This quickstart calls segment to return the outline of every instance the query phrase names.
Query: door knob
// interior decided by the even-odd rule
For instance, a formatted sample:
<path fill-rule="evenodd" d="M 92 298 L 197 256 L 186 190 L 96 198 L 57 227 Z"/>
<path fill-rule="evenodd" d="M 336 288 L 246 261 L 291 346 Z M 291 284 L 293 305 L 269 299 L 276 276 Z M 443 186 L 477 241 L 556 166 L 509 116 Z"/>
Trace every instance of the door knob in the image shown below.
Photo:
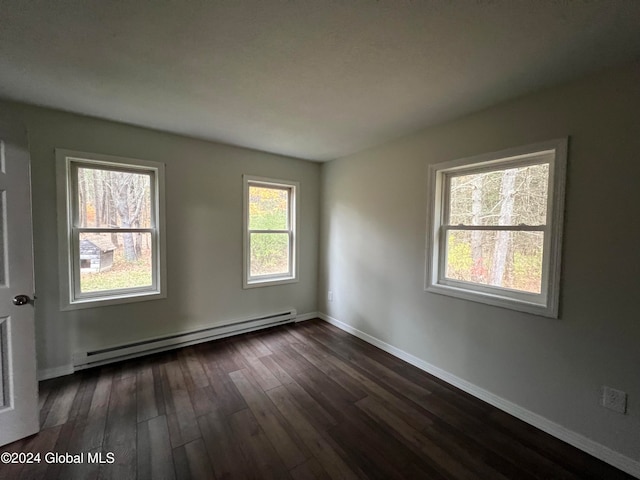
<path fill-rule="evenodd" d="M 31 302 L 31 300 L 29 296 L 20 294 L 14 297 L 12 301 L 14 305 L 19 306 L 25 305 Z"/>

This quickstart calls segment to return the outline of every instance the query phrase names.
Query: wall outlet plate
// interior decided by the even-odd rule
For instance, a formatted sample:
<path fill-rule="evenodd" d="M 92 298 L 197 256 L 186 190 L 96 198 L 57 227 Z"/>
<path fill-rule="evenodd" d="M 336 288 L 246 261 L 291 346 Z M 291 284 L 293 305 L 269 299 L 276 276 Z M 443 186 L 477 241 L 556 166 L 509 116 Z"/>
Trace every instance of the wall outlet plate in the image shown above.
<path fill-rule="evenodd" d="M 330 302 L 334 301 L 333 300 L 333 295 L 332 291 L 328 291 L 327 296 L 327 300 Z"/>
<path fill-rule="evenodd" d="M 602 391 L 602 398 L 601 402 L 603 407 L 610 409 L 619 413 L 626 414 L 627 398 L 627 394 L 623 391 L 611 388 L 607 386 L 603 386 Z"/>

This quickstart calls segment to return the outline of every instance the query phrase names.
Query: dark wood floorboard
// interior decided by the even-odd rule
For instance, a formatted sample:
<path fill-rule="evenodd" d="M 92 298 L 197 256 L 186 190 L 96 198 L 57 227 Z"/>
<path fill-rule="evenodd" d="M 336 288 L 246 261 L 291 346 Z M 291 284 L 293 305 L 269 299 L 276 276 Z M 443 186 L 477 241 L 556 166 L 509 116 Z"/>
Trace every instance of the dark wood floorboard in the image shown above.
<path fill-rule="evenodd" d="M 585 479 L 629 480 L 634 478 L 559 440 L 320 320 L 280 327 L 97 368 L 40 383 L 41 433 L 3 447 L 0 451 L 83 455 L 81 464 L 52 463 L 0 465 L 0 480 L 47 479 L 154 479 L 382 479 L 495 480 Z M 101 458 L 103 463 L 90 463 L 88 458 Z"/>

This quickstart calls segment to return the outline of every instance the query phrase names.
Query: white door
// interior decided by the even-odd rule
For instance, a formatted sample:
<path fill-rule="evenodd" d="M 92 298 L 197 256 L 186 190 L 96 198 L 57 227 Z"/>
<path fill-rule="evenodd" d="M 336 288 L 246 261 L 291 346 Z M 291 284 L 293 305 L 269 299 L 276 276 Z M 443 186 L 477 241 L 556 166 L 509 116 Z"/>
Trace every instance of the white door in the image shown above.
<path fill-rule="evenodd" d="M 15 119 L 9 118 L 5 112 L 0 112 L 0 446 L 35 433 L 39 430 L 39 418 L 37 393 L 33 299 L 34 295 L 31 211 L 30 200 L 30 167 L 25 131 Z"/>

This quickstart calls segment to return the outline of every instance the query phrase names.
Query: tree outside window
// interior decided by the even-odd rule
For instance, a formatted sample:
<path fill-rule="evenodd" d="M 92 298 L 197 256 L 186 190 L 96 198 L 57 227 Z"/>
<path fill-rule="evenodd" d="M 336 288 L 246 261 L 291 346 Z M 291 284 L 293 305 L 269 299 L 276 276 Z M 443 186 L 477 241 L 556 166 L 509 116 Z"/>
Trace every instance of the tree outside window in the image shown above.
<path fill-rule="evenodd" d="M 567 140 L 562 139 L 520 148 L 432 165 L 429 169 L 430 197 L 426 289 L 433 292 L 553 317 L 558 314 L 560 262 Z"/>
<path fill-rule="evenodd" d="M 162 254 L 164 245 L 161 226 L 164 208 L 164 165 L 154 162 L 110 156 L 58 150 L 59 206 L 66 206 L 60 216 L 62 227 L 60 231 L 61 259 L 61 271 L 67 270 L 68 274 L 61 286 L 61 299 L 63 308 L 82 308 L 98 301 L 106 304 L 163 297 Z"/>
<path fill-rule="evenodd" d="M 281 181 L 248 176 L 244 176 L 245 202 L 245 263 L 244 284 L 245 288 L 276 283 L 288 283 L 296 280 L 296 204 L 297 184 L 293 182 Z"/>

